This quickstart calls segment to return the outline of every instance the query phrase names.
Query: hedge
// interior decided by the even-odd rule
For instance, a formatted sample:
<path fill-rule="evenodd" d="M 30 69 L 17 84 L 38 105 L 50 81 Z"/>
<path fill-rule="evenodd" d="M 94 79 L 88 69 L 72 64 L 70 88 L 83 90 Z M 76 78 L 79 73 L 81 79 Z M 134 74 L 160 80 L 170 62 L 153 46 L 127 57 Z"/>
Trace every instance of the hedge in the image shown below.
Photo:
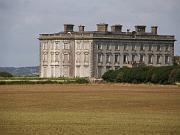
<path fill-rule="evenodd" d="M 102 75 L 103 80 L 104 80 L 108 82 L 116 82 L 133 83 L 149 83 L 166 84 L 173 84 L 180 81 L 180 66 L 165 66 L 163 67 L 140 67 L 130 68 L 124 67 L 117 70 L 110 70 L 104 73 L 103 77 Z"/>
<path fill-rule="evenodd" d="M 20 78 L 12 77 L 12 80 L 11 78 L 7 78 L 7 80 L 5 76 L 5 78 L 1 78 L 0 76 L 0 85 L 11 84 L 82 84 L 89 83 L 89 82 L 88 78 L 58 78 L 60 79 L 56 78 L 35 78 L 37 79 L 33 78 L 24 78 L 26 77 Z"/>

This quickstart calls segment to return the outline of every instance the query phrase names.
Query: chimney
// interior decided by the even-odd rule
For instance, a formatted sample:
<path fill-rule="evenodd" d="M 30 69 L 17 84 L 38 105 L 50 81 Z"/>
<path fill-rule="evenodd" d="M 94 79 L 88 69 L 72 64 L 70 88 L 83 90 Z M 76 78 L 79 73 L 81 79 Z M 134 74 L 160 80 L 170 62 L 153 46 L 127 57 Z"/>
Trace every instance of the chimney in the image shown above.
<path fill-rule="evenodd" d="M 79 32 L 84 32 L 84 30 L 85 26 L 81 25 L 77 27 L 79 27 Z"/>
<path fill-rule="evenodd" d="M 102 32 L 107 32 L 108 30 L 108 24 L 102 23 L 101 24 L 97 24 L 97 31 Z"/>
<path fill-rule="evenodd" d="M 158 26 L 152 26 L 151 29 L 151 33 L 155 35 L 157 35 L 157 32 Z"/>
<path fill-rule="evenodd" d="M 135 29 L 136 32 L 141 34 L 146 32 L 146 26 L 142 25 L 137 25 L 136 24 Z"/>
<path fill-rule="evenodd" d="M 73 29 L 74 25 L 72 24 L 64 24 L 64 32 L 67 32 L 65 33 L 69 32 L 73 32 Z"/>
<path fill-rule="evenodd" d="M 113 32 L 118 32 L 116 33 L 120 32 L 118 33 L 122 32 L 122 25 L 112 25 L 111 28 L 112 33 Z"/>

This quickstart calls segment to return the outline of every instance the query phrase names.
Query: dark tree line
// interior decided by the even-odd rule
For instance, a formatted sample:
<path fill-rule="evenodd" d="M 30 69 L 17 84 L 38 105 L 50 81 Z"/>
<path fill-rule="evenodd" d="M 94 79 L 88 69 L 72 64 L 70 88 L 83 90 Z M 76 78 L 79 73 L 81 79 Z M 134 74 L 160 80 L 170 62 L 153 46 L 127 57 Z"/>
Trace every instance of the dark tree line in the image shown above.
<path fill-rule="evenodd" d="M 0 77 L 12 77 L 14 76 L 10 73 L 6 72 L 0 72 Z"/>
<path fill-rule="evenodd" d="M 124 67 L 117 70 L 110 70 L 105 73 L 104 74 L 102 77 L 105 81 L 109 82 L 113 82 L 136 83 L 148 83 L 165 84 L 173 84 L 180 81 L 180 66 L 168 66 L 164 67 L 140 67 L 130 68 Z"/>

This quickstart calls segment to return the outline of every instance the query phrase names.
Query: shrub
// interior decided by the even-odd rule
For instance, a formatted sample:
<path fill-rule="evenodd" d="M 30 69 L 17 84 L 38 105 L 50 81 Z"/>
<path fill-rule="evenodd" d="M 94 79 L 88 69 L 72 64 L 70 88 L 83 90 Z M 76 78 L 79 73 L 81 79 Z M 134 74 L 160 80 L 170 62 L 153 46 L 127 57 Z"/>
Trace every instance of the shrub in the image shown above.
<path fill-rule="evenodd" d="M 176 82 L 180 82 L 180 68 L 176 68 L 178 69 L 173 69 L 170 74 L 169 77 L 169 82 L 173 83 Z"/>
<path fill-rule="evenodd" d="M 151 80 L 154 70 L 155 67 L 147 67 L 148 69 L 146 72 L 146 78 L 145 82 L 151 82 Z"/>
<path fill-rule="evenodd" d="M 116 82 L 117 75 L 117 71 L 111 70 L 110 70 L 105 73 L 104 74 L 102 77 L 103 79 L 109 82 Z"/>
<path fill-rule="evenodd" d="M 129 72 L 129 68 L 125 67 L 121 68 L 116 71 L 116 82 L 128 82 L 129 81 L 128 77 L 130 73 Z"/>
<path fill-rule="evenodd" d="M 86 78 L 76 78 L 76 83 L 82 84 L 89 83 L 88 79 Z"/>
<path fill-rule="evenodd" d="M 168 84 L 172 84 L 175 82 L 180 81 L 180 66 L 175 66 L 157 67 L 143 67 L 144 66 L 140 67 L 130 68 L 124 67 L 117 70 L 112 70 L 105 72 L 103 76 L 102 77 L 105 81 L 112 82 L 119 82 L 136 83 L 145 83 L 149 82 L 151 83 Z"/>
<path fill-rule="evenodd" d="M 0 77 L 12 77 L 14 76 L 10 73 L 6 72 L 0 72 Z"/>
<path fill-rule="evenodd" d="M 151 82 L 156 83 L 165 84 L 169 84 L 170 83 L 169 80 L 169 75 L 171 71 L 171 70 L 174 68 L 169 66 L 167 67 L 160 67 L 154 68 L 151 80 Z"/>
<path fill-rule="evenodd" d="M 117 75 L 116 80 L 116 82 L 124 82 L 124 72 L 121 70 L 120 70 Z"/>

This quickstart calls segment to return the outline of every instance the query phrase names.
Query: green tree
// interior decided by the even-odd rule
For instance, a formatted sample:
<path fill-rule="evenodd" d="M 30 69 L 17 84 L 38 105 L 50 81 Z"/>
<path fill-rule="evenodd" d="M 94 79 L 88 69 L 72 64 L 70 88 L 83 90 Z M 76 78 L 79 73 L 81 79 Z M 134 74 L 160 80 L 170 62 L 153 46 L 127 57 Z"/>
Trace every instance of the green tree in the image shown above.
<path fill-rule="evenodd" d="M 14 76 L 10 73 L 6 72 L 0 72 L 0 77 L 12 77 Z"/>
<path fill-rule="evenodd" d="M 180 82 L 180 68 L 175 68 L 177 69 L 173 69 L 170 74 L 169 77 L 169 82 L 173 83 L 178 82 Z"/>

